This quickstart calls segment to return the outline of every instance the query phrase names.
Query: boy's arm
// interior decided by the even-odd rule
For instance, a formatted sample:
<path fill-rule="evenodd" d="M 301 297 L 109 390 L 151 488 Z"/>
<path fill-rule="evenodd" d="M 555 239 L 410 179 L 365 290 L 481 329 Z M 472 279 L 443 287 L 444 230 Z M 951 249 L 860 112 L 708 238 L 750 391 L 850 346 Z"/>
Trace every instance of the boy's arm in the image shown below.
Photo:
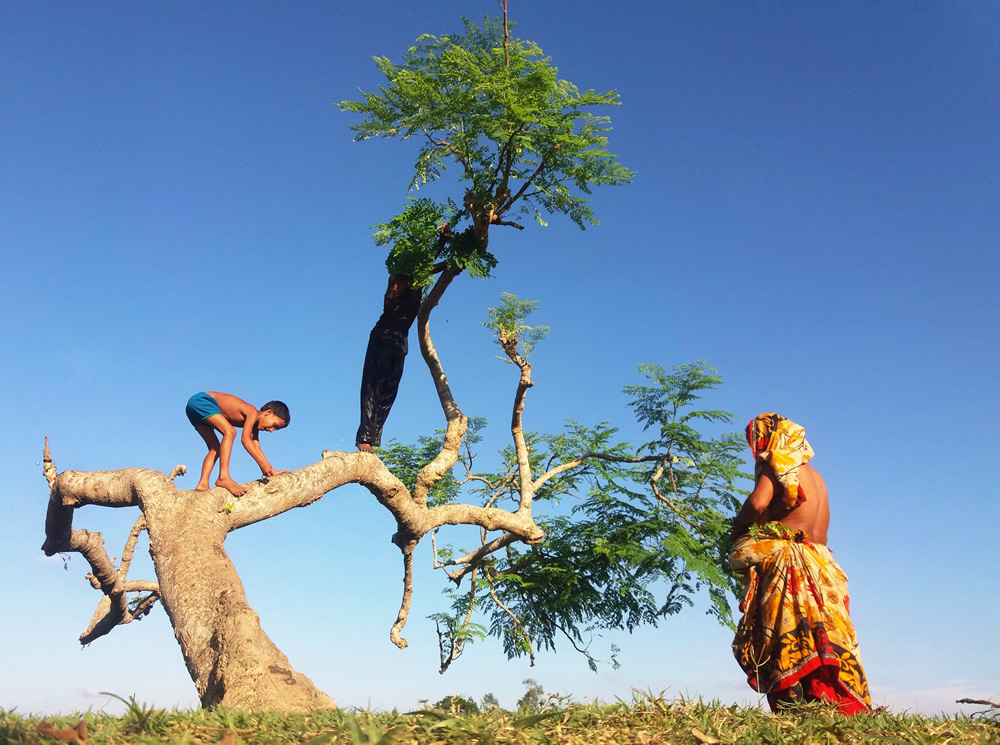
<path fill-rule="evenodd" d="M 259 435 L 257 424 L 258 413 L 255 409 L 252 413 L 248 413 L 246 418 L 241 437 L 241 441 L 244 447 L 261 469 L 263 476 L 273 476 L 287 471 L 277 471 L 271 465 L 264 454 L 259 443 Z"/>

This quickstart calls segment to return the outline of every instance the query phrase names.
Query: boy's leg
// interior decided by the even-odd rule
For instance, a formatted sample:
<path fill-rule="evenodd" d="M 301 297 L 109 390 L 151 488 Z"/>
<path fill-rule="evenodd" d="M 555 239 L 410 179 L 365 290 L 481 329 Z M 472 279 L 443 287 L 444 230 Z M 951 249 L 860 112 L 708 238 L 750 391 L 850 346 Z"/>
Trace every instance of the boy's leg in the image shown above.
<path fill-rule="evenodd" d="M 217 414 L 206 418 L 201 426 L 210 427 L 222 433 L 223 437 L 218 446 L 218 451 L 220 466 L 220 475 L 214 484 L 224 487 L 235 496 L 241 496 L 246 493 L 246 489 L 232 479 L 229 470 L 231 453 L 236 434 L 236 430 L 222 414 Z M 213 439 L 218 442 L 213 430 L 211 434 Z"/>
<path fill-rule="evenodd" d="M 210 489 L 210 477 L 216 461 L 219 456 L 220 443 L 213 427 L 203 422 L 195 427 L 196 430 L 205 442 L 208 448 L 208 452 L 203 462 L 200 479 L 194 490 L 204 491 Z"/>

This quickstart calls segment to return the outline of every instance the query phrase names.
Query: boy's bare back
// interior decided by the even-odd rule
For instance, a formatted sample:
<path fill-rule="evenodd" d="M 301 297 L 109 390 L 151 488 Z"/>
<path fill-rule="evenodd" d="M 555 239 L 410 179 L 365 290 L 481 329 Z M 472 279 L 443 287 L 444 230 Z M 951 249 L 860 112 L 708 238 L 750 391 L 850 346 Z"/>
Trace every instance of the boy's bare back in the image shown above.
<path fill-rule="evenodd" d="M 231 394 L 209 391 L 207 393 L 215 399 L 219 405 L 220 410 L 223 415 L 232 426 L 241 428 L 245 426 L 248 416 L 252 414 L 252 419 L 256 421 L 256 416 L 257 410 L 255 406 Z"/>

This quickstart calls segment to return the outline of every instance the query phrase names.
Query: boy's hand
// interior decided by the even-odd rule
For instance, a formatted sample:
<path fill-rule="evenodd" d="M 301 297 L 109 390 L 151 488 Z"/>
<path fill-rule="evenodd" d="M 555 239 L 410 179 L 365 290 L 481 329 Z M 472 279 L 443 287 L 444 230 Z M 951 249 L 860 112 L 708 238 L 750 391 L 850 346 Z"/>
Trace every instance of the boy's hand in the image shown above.
<path fill-rule="evenodd" d="M 270 466 L 266 469 L 262 469 L 263 476 L 268 477 L 274 476 L 282 474 L 290 473 L 290 470 L 277 470 Z"/>

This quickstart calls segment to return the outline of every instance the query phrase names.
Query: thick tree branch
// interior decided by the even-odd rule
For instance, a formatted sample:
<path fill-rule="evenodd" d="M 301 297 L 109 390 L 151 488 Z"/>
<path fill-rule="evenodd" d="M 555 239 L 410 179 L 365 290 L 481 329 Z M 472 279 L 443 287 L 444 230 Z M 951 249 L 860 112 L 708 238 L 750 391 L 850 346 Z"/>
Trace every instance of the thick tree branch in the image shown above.
<path fill-rule="evenodd" d="M 46 523 L 46 539 L 42 547 L 47 555 L 64 552 L 79 552 L 92 568 L 87 577 L 93 587 L 104 594 L 86 630 L 80 637 L 81 644 L 86 644 L 108 633 L 117 625 L 126 624 L 139 617 L 128 610 L 127 591 L 159 592 L 156 582 L 125 582 L 138 537 L 145 528 L 144 518 L 141 514 L 127 538 L 119 568 L 115 568 L 114 561 L 106 551 L 102 534 L 72 529 L 73 510 L 85 504 L 101 504 L 109 506 L 127 506 L 137 502 L 133 479 L 147 479 L 149 474 L 163 475 L 141 469 L 128 469 L 124 472 L 100 472 L 93 474 L 74 472 L 57 474 L 46 437 L 43 455 L 43 473 L 50 486 L 50 500 Z M 108 493 L 102 494 L 101 489 L 107 489 Z"/>
<path fill-rule="evenodd" d="M 509 512 L 503 509 L 451 504 L 433 508 L 427 511 L 426 521 L 428 525 L 426 532 L 442 525 L 477 525 L 489 531 L 504 531 L 513 533 L 518 539 L 530 544 L 540 543 L 544 538 L 545 534 L 534 522 L 529 515 Z"/>
<path fill-rule="evenodd" d="M 446 429 L 444 446 L 436 458 L 421 469 L 414 486 L 413 498 L 419 506 L 426 507 L 428 492 L 458 460 L 461 444 L 469 422 L 454 400 L 443 366 L 432 341 L 429 329 L 430 314 L 437 305 L 449 285 L 462 270 L 447 268 L 441 274 L 428 296 L 422 304 L 418 316 L 418 336 L 422 356 L 431 374 L 446 420 Z"/>
<path fill-rule="evenodd" d="M 531 366 L 517 349 L 518 338 L 508 337 L 504 330 L 499 329 L 498 340 L 507 355 L 520 369 L 520 377 L 515 394 L 512 411 L 511 428 L 518 468 L 520 498 L 519 502 L 518 513 L 530 516 L 534 492 L 528 448 L 523 433 L 523 412 L 527 390 L 534 385 L 531 379 Z"/>
<path fill-rule="evenodd" d="M 463 569 L 457 572 L 448 572 L 448 576 L 458 585 L 465 575 L 479 567 L 484 559 L 498 550 L 522 539 L 512 533 L 506 533 L 483 545 L 479 549 L 469 552 L 462 557 L 445 562 L 434 568 L 441 568 L 451 566 L 460 566 L 465 565 Z"/>
<path fill-rule="evenodd" d="M 140 506 L 135 486 L 138 481 L 145 482 L 152 481 L 169 484 L 164 473 L 138 468 L 88 473 L 69 471 L 57 475 L 50 456 L 43 464 L 44 475 L 50 483 L 50 495 L 45 524 L 46 539 L 41 549 L 49 556 L 62 552 L 78 550 L 79 541 L 85 541 L 85 535 L 75 536 L 72 526 L 74 509 L 88 504 L 109 507 Z"/>

